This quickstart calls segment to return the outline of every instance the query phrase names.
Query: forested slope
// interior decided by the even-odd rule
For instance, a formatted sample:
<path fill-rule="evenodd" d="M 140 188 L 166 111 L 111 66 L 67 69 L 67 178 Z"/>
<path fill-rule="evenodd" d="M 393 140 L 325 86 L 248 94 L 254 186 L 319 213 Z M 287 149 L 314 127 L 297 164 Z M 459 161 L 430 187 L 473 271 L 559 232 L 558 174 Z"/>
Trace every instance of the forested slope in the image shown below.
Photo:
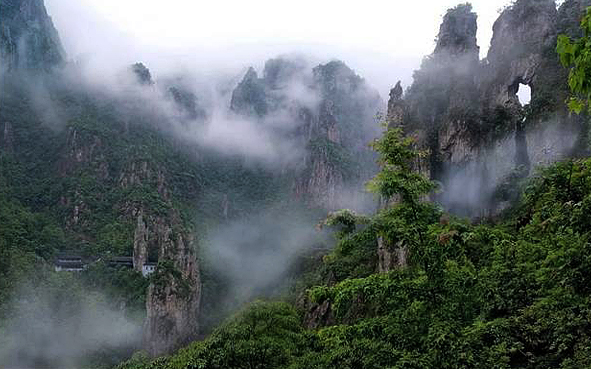
<path fill-rule="evenodd" d="M 307 291 L 308 303 L 297 308 L 281 302 L 257 302 L 247 307 L 203 341 L 194 343 L 174 355 L 153 360 L 139 354 L 119 368 L 459 368 L 583 368 L 591 365 L 590 338 L 591 319 L 589 285 L 591 264 L 591 161 L 587 159 L 560 163 L 542 171 L 523 187 L 523 196 L 502 222 L 491 224 L 474 224 L 451 216 L 424 202 L 419 220 L 409 210 L 409 203 L 403 202 L 370 218 L 360 218 L 350 213 L 339 213 L 334 221 L 344 226 L 339 245 L 325 260 L 324 277 L 331 275 L 328 285 L 314 286 Z M 409 266 L 374 275 L 376 259 L 375 242 L 395 225 L 396 233 L 388 234 L 409 247 Z M 310 308 L 324 306 L 321 314 L 309 315 Z"/>

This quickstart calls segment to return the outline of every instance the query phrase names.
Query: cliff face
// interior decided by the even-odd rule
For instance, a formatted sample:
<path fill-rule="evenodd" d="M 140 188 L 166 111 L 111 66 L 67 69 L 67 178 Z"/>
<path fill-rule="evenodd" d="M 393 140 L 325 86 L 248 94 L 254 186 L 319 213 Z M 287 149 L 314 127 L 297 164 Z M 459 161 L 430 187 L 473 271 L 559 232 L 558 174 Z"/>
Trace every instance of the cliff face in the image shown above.
<path fill-rule="evenodd" d="M 152 235 L 158 239 L 158 265 L 148 290 L 146 302 L 147 314 L 144 333 L 145 347 L 153 355 L 159 355 L 170 352 L 195 339 L 199 328 L 198 321 L 201 292 L 200 272 L 197 257 L 197 251 L 193 235 L 183 225 L 178 211 L 172 209 L 165 218 L 157 218 L 152 221 Z M 147 227 L 143 226 L 136 230 L 136 235 Z M 138 226 L 140 221 L 138 217 Z"/>
<path fill-rule="evenodd" d="M 425 59 L 420 69 L 415 72 L 413 85 L 408 89 L 405 100 L 409 108 L 409 116 L 403 124 L 413 130 L 426 147 L 431 151 L 429 166 L 433 177 L 441 177 L 444 171 L 443 162 L 461 163 L 470 160 L 472 156 L 471 149 L 474 144 L 469 134 L 474 122 L 475 108 L 479 102 L 473 92 L 476 88 L 475 73 L 478 68 L 478 55 L 479 49 L 476 43 L 476 14 L 472 12 L 470 5 L 461 5 L 447 12 L 441 25 L 434 53 Z"/>
<path fill-rule="evenodd" d="M 199 328 L 198 321 L 201 292 L 200 272 L 193 227 L 189 225 L 191 220 L 182 215 L 174 200 L 184 199 L 184 194 L 171 186 L 168 179 L 173 174 L 162 162 L 162 158 L 154 155 L 154 150 L 145 150 L 142 146 L 151 144 L 140 139 L 128 137 L 142 133 L 143 128 L 133 125 L 122 135 L 124 128 L 122 124 L 97 120 L 96 124 L 110 126 L 125 139 L 115 138 L 114 132 L 97 133 L 95 124 L 87 122 L 82 126 L 72 127 L 68 130 L 68 137 L 57 163 L 57 168 L 66 191 L 61 194 L 60 204 L 65 215 L 64 222 L 69 230 L 84 243 L 101 245 L 103 236 L 117 231 L 118 237 L 123 238 L 121 249 L 116 249 L 110 236 L 105 241 L 107 250 L 100 249 L 94 252 L 122 255 L 133 254 L 134 267 L 140 274 L 145 263 L 158 263 L 146 295 L 146 316 L 143 341 L 145 349 L 153 355 L 159 355 L 172 351 L 196 337 Z M 167 146 L 162 142 L 158 142 L 159 150 Z M 125 148 L 127 158 L 117 149 Z M 195 168 L 183 167 L 190 172 Z"/>
<path fill-rule="evenodd" d="M 366 145 L 380 132 L 374 115 L 380 110 L 380 97 L 364 81 L 342 62 L 335 61 L 309 69 L 306 63 L 297 59 L 276 58 L 266 62 L 262 79 L 251 67 L 232 94 L 231 109 L 236 113 L 266 121 L 288 121 L 286 125 L 277 128 L 283 136 L 305 147 L 305 154 L 294 181 L 293 190 L 295 196 L 314 206 L 335 209 L 343 206 L 344 191 L 350 188 L 361 188 L 362 182 L 372 175 L 375 168 L 371 151 Z"/>
<path fill-rule="evenodd" d="M 484 76 L 481 82 L 486 101 L 492 106 L 503 106 L 520 105 L 516 95 L 520 83 L 527 85 L 544 85 L 548 84 L 549 71 L 543 69 L 556 67 L 556 58 L 552 54 L 556 46 L 556 24 L 557 12 L 554 1 L 550 0 L 538 1 L 527 1 L 521 0 L 503 11 L 493 26 L 493 36 L 486 60 L 489 66 L 483 68 Z M 532 93 L 539 93 L 536 88 Z"/>
<path fill-rule="evenodd" d="M 267 100 L 264 82 L 259 79 L 256 71 L 252 67 L 250 67 L 240 83 L 233 92 L 231 100 L 231 109 L 236 112 L 245 115 L 263 117 L 267 112 Z"/>
<path fill-rule="evenodd" d="M 3 0 L 0 4 L 0 58 L 3 70 L 25 69 L 34 70 L 48 70 L 64 62 L 65 53 L 62 47 L 59 37 L 47 12 L 42 0 Z"/>
<path fill-rule="evenodd" d="M 192 227 L 187 225 L 188 219 L 183 219 L 180 212 L 173 204 L 172 197 L 176 195 L 170 189 L 167 178 L 167 170 L 156 161 L 143 160 L 131 162 L 119 177 L 119 185 L 126 190 L 133 190 L 148 186 L 154 189 L 162 203 L 157 207 L 146 201 L 136 202 L 127 200 L 123 207 L 126 217 L 135 221 L 135 227 L 133 237 L 133 247 L 134 267 L 139 273 L 146 262 L 158 263 L 147 292 L 146 303 L 147 314 L 144 329 L 144 347 L 152 355 L 160 355 L 171 352 L 196 337 L 199 326 L 198 321 L 201 293 L 201 285 L 197 246 L 194 239 Z"/>
<path fill-rule="evenodd" d="M 471 58 L 477 60 L 479 47 L 478 47 L 476 38 L 477 22 L 476 14 L 471 11 L 471 7 L 467 5 L 460 5 L 447 12 L 440 27 L 437 38 L 437 42 L 434 54 L 437 55 L 448 54 L 462 57 L 467 55 Z"/>
<path fill-rule="evenodd" d="M 443 183 L 443 192 L 438 199 L 450 210 L 473 216 L 494 213 L 508 197 L 507 193 L 498 189 L 518 178 L 528 175 L 536 166 L 546 164 L 575 153 L 581 146 L 581 132 L 585 128 L 580 119 L 569 117 L 563 103 L 568 95 L 565 70 L 560 66 L 555 50 L 558 31 L 570 29 L 569 22 L 578 23 L 577 16 L 583 7 L 578 1 L 566 1 L 557 12 L 553 0 L 520 0 L 504 10 L 494 24 L 491 45 L 486 60 L 479 61 L 476 40 L 476 16 L 469 5 L 461 5 L 448 11 L 443 20 L 434 53 L 426 58 L 420 69 L 414 73 L 414 81 L 402 100 L 395 94 L 391 98 L 388 116 L 392 124 L 403 126 L 408 133 L 417 136 L 419 145 L 430 150 L 429 160 L 423 164 L 430 176 Z M 517 94 L 521 84 L 531 87 L 531 101 L 527 107 L 521 106 Z M 407 109 L 405 117 L 400 120 L 400 108 L 403 104 Z"/>
<path fill-rule="evenodd" d="M 557 21 L 557 28 L 558 34 L 565 34 L 571 37 L 581 37 L 583 33 L 580 27 L 580 22 L 584 14 L 587 7 L 591 5 L 591 0 L 566 0 L 558 10 Z"/>

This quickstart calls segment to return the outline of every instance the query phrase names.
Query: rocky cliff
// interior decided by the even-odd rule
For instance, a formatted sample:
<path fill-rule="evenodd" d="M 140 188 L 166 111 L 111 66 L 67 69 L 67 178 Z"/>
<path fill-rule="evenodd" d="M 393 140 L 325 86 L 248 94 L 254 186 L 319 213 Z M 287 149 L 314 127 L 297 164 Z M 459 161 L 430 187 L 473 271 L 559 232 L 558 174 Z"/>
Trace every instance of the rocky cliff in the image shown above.
<path fill-rule="evenodd" d="M 391 96 L 388 116 L 392 125 L 403 126 L 408 133 L 416 136 L 420 146 L 429 149 L 429 159 L 424 164 L 431 178 L 442 182 L 443 192 L 437 197 L 446 207 L 463 215 L 477 216 L 495 213 L 511 195 L 506 190 L 512 181 L 529 174 L 537 167 L 581 152 L 586 129 L 584 122 L 580 119 L 569 116 L 563 103 L 569 91 L 566 83 L 566 71 L 560 66 L 555 50 L 557 33 L 576 28 L 583 6 L 580 1 L 567 1 L 557 10 L 553 0 L 520 0 L 503 10 L 493 27 L 493 38 L 486 58 L 479 62 L 476 38 L 476 15 L 469 5 L 460 5 L 448 11 L 443 20 L 434 51 L 414 74 L 414 81 L 402 99 L 397 92 Z M 531 101 L 526 107 L 520 104 L 517 93 L 522 85 L 531 87 Z M 401 119 L 400 106 L 405 106 L 405 115 Z"/>
<path fill-rule="evenodd" d="M 147 314 L 144 329 L 144 347 L 151 355 L 160 355 L 170 352 L 195 338 L 199 327 L 198 320 L 201 295 L 201 284 L 198 251 L 193 228 L 189 224 L 189 219 L 183 217 L 173 202 L 173 198 L 180 195 L 171 189 L 168 181 L 169 171 L 156 160 L 132 161 L 119 176 L 119 185 L 126 191 L 150 187 L 161 203 L 155 207 L 154 201 L 132 201 L 126 198 L 123 210 L 126 218 L 134 220 L 133 247 L 134 268 L 140 273 L 146 263 L 158 263 L 147 292 L 146 303 Z"/>
<path fill-rule="evenodd" d="M 565 34 L 571 37 L 581 37 L 583 33 L 580 27 L 580 22 L 584 14 L 587 7 L 591 6 L 591 1 L 587 0 L 565 0 L 558 10 L 557 21 L 557 30 L 559 34 Z"/>
<path fill-rule="evenodd" d="M 201 289 L 200 270 L 193 215 L 201 187 L 193 180 L 198 166 L 181 153 L 175 141 L 158 130 L 155 123 L 146 119 L 146 115 L 134 105 L 127 105 L 118 98 L 79 89 L 72 91 L 69 84 L 56 79 L 54 74 L 33 73 L 26 76 L 39 84 L 52 97 L 44 105 L 61 112 L 63 119 L 50 126 L 44 121 L 45 113 L 37 110 L 28 85 L 22 83 L 23 69 L 17 73 L 6 73 L 0 84 L 0 174 L 12 179 L 1 189 L 12 198 L 34 208 L 59 225 L 62 238 L 54 251 L 72 250 L 98 262 L 108 260 L 113 256 L 134 256 L 136 271 L 134 278 L 141 279 L 142 266 L 147 262 L 158 262 L 155 273 L 150 278 L 150 286 L 144 293 L 136 291 L 145 301 L 144 347 L 151 353 L 158 354 L 172 350 L 197 336 Z M 130 281 L 122 279 L 115 282 L 123 286 Z M 112 107 L 119 107 L 123 112 L 116 111 Z"/>
<path fill-rule="evenodd" d="M 144 335 L 145 348 L 153 355 L 158 355 L 170 352 L 178 348 L 196 338 L 199 326 L 198 322 L 201 294 L 200 272 L 195 241 L 192 232 L 183 225 L 180 214 L 177 210 L 172 209 L 165 217 L 146 218 L 147 226 L 144 222 L 142 211 L 138 213 L 138 227 L 135 234 L 137 241 L 154 236 L 158 241 L 158 265 L 149 287 L 146 302 L 147 314 Z M 136 242 L 135 247 L 140 249 L 143 244 Z"/>
<path fill-rule="evenodd" d="M 24 69 L 33 70 L 48 70 L 64 62 L 65 54 L 57 32 L 46 10 L 42 0 L 3 0 L 0 4 L 0 12 L 2 19 L 0 26 L 0 70 Z"/>
<path fill-rule="evenodd" d="M 478 57 L 479 49 L 476 43 L 476 16 L 469 5 L 461 5 L 448 11 L 441 26 L 434 53 L 424 59 L 420 69 L 413 74 L 414 82 L 407 92 L 405 99 L 410 114 L 403 125 L 413 131 L 430 151 L 429 166 L 433 177 L 438 178 L 443 175 L 443 162 L 462 162 L 468 159 L 471 142 L 469 133 L 478 104 L 477 97 L 474 93 L 476 87 L 475 74 L 478 67 Z"/>
<path fill-rule="evenodd" d="M 153 85 L 154 83 L 150 70 L 141 62 L 138 62 L 130 66 L 130 69 L 134 76 L 137 83 L 141 85 Z"/>
<path fill-rule="evenodd" d="M 248 70 L 242 80 L 233 92 L 231 100 L 231 109 L 238 113 L 249 116 L 257 116 L 261 117 L 265 115 L 268 109 L 267 104 L 267 100 L 264 82 L 260 80 L 257 73 L 251 66 Z"/>
<path fill-rule="evenodd" d="M 353 193 L 348 189 L 360 188 L 374 171 L 374 158 L 367 144 L 379 133 L 379 125 L 374 116 L 381 110 L 381 102 L 378 94 L 368 86 L 362 78 L 341 61 L 333 61 L 310 69 L 304 61 L 298 59 L 279 58 L 269 60 L 265 65 L 263 77 L 259 78 L 255 70 L 251 67 L 232 94 L 231 109 L 239 114 L 268 121 L 276 120 L 285 122 L 280 128 L 281 134 L 306 148 L 293 187 L 294 196 L 316 207 L 332 209 L 348 206 L 345 197 L 362 197 L 361 192 Z"/>

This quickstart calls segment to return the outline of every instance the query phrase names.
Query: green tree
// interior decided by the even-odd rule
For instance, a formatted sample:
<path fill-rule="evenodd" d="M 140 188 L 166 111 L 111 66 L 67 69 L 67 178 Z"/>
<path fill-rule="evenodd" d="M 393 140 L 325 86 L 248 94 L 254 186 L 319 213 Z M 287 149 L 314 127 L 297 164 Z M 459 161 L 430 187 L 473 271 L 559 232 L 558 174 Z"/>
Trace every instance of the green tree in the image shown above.
<path fill-rule="evenodd" d="M 435 183 L 429 180 L 415 170 L 414 167 L 420 160 L 426 156 L 425 152 L 414 149 L 414 139 L 411 137 L 404 137 L 401 128 L 390 128 L 385 132 L 383 136 L 372 143 L 373 148 L 380 154 L 379 164 L 382 166 L 382 170 L 373 178 L 368 185 L 368 189 L 388 199 L 392 198 L 397 195 L 400 197 L 400 201 L 409 205 L 415 205 L 426 195 L 436 188 Z"/>
<path fill-rule="evenodd" d="M 572 95 L 569 99 L 568 104 L 570 110 L 580 114 L 584 109 L 591 113 L 591 106 L 589 103 L 591 99 L 591 7 L 588 7 L 585 15 L 581 21 L 580 26 L 583 31 L 583 37 L 572 41 L 567 35 L 559 35 L 557 43 L 557 51 L 560 57 L 561 63 L 566 67 L 570 68 L 568 82 Z"/>
<path fill-rule="evenodd" d="M 416 148 L 414 138 L 410 137 L 405 137 L 401 128 L 389 128 L 382 137 L 376 140 L 372 145 L 379 154 L 379 163 L 382 169 L 368 184 L 368 189 L 380 195 L 391 202 L 390 206 L 378 213 L 376 217 L 378 235 L 390 245 L 398 244 L 409 249 L 416 256 L 423 253 L 423 249 L 426 243 L 426 234 L 428 226 L 439 219 L 440 212 L 436 205 L 427 201 L 427 196 L 437 188 L 437 184 L 416 170 L 421 161 L 426 157 L 427 153 Z"/>
<path fill-rule="evenodd" d="M 336 237 L 339 243 L 332 253 L 324 258 L 330 277 L 340 281 L 347 278 L 367 277 L 376 270 L 378 263 L 377 245 L 381 241 L 388 249 L 398 248 L 404 255 L 408 253 L 415 263 L 429 263 L 433 265 L 432 260 L 426 256 L 427 235 L 429 226 L 439 220 L 442 211 L 433 203 L 426 200 L 428 195 L 437 188 L 436 184 L 417 171 L 420 161 L 426 157 L 426 152 L 417 149 L 413 137 L 405 137 L 401 128 L 388 128 L 381 137 L 371 144 L 379 154 L 380 171 L 367 185 L 368 190 L 377 194 L 388 201 L 388 205 L 374 216 L 370 217 L 359 215 L 349 210 L 341 210 L 330 214 L 322 224 L 337 227 Z"/>

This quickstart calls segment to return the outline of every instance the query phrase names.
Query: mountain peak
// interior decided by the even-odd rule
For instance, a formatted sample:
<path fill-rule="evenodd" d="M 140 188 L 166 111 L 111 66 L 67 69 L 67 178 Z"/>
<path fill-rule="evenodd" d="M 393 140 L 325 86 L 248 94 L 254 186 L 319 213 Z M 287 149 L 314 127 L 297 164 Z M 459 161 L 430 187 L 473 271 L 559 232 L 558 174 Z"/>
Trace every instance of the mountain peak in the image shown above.
<path fill-rule="evenodd" d="M 150 71 L 143 63 L 139 62 L 137 62 L 130 67 L 138 83 L 142 85 L 153 85 L 154 83 Z"/>
<path fill-rule="evenodd" d="M 435 54 L 446 52 L 455 55 L 469 53 L 475 53 L 478 55 L 479 48 L 477 44 L 476 34 L 477 30 L 477 14 L 473 12 L 471 4 L 462 4 L 450 9 L 449 9 L 443 19 L 437 38 L 437 44 L 435 50 Z"/>
<path fill-rule="evenodd" d="M 63 63 L 65 59 L 65 53 L 58 34 L 51 19 L 47 13 L 43 0 L 1 0 L 0 5 L 0 60 L 2 60 L 3 69 L 12 70 L 20 69 L 37 70 L 48 70 Z"/>

